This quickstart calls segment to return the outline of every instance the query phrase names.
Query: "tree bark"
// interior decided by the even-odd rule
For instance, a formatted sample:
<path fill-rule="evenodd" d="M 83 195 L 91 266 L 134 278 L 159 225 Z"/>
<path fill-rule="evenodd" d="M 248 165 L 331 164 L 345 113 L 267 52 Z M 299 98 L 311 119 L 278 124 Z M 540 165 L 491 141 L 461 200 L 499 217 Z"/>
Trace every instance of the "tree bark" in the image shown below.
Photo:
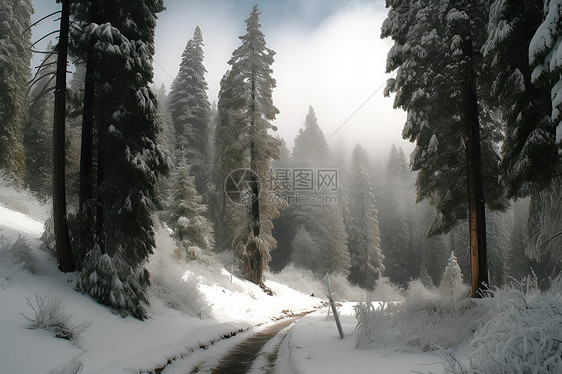
<path fill-rule="evenodd" d="M 256 127 L 256 107 L 255 103 L 256 97 L 256 80 L 255 73 L 252 71 L 251 94 L 251 106 L 250 110 L 251 114 L 251 128 L 252 136 L 250 148 L 250 166 L 253 173 L 251 186 L 252 198 L 250 210 L 253 234 L 254 238 L 258 237 L 260 233 L 260 217 L 259 200 L 260 188 L 257 175 L 258 167 L 255 163 L 255 153 L 258 151 L 255 149 Z M 258 245 L 252 241 L 248 247 L 250 258 L 250 270 L 251 272 L 250 279 L 254 284 L 262 285 L 263 281 L 263 261 L 262 254 Z"/>
<path fill-rule="evenodd" d="M 463 80 L 464 112 L 466 128 L 466 136 L 465 143 L 467 155 L 468 190 L 469 212 L 470 252 L 471 284 L 471 297 L 481 297 L 483 293 L 489 286 L 488 271 L 484 193 L 483 188 L 482 161 L 480 142 L 480 130 L 476 84 L 476 77 L 473 53 L 473 44 L 470 35 L 464 42 L 464 53 L 466 60 Z"/>
<path fill-rule="evenodd" d="M 72 257 L 68 227 L 65 184 L 65 149 L 66 85 L 67 57 L 69 24 L 69 0 L 62 0 L 62 8 L 59 41 L 57 49 L 58 54 L 55 93 L 54 124 L 53 133 L 53 215 L 57 256 L 59 263 L 59 269 L 64 272 L 71 272 L 75 269 Z"/>

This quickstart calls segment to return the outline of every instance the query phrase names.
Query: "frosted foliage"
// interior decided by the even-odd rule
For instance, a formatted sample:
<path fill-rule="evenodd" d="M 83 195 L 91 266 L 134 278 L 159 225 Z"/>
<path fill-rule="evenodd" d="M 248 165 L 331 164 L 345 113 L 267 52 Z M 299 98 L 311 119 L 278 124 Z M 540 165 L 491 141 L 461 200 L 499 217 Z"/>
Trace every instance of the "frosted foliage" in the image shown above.
<path fill-rule="evenodd" d="M 160 230 L 157 234 L 161 237 L 159 245 L 166 245 L 159 247 L 151 258 L 147 267 L 151 275 L 151 284 L 149 291 L 152 298 L 158 298 L 167 306 L 185 313 L 191 315 L 201 318 L 209 317 L 211 312 L 211 306 L 204 296 L 199 290 L 199 280 L 187 271 L 184 266 L 177 262 L 177 258 L 172 253 L 173 243 L 169 240 L 165 241 L 166 237 L 164 231 Z"/>
<path fill-rule="evenodd" d="M 528 277 L 520 283 L 516 283 L 509 288 L 493 291 L 492 297 L 488 299 L 490 307 L 489 320 L 477 330 L 469 347 L 470 352 L 468 368 L 461 364 L 453 352 L 446 352 L 445 372 L 452 373 L 539 373 L 552 374 L 562 372 L 562 295 L 559 287 L 560 277 L 553 282 L 554 286 L 548 291 L 542 292 L 538 289 L 536 278 Z"/>
<path fill-rule="evenodd" d="M 77 343 L 83 333 L 91 324 L 85 322 L 79 325 L 71 324 L 70 320 L 73 314 L 64 312 L 65 305 L 62 302 L 62 297 L 58 298 L 51 294 L 43 297 L 36 293 L 35 296 L 35 305 L 26 297 L 28 307 L 32 309 L 33 315 L 29 316 L 22 313 L 23 317 L 28 321 L 27 329 L 42 329 L 51 332 L 58 338 L 70 340 Z"/>
<path fill-rule="evenodd" d="M 32 250 L 28 241 L 25 237 L 19 236 L 17 240 L 13 243 L 0 235 L 0 273 L 3 278 L 7 280 L 20 269 L 24 269 L 34 274 L 38 266 L 39 262 L 37 257 Z"/>
<path fill-rule="evenodd" d="M 467 289 L 465 285 L 463 285 L 463 279 L 462 275 L 461 270 L 457 262 L 454 252 L 451 252 L 448 262 L 443 274 L 440 285 L 439 290 L 442 297 L 448 299 L 458 299 L 465 296 Z"/>
<path fill-rule="evenodd" d="M 532 79 L 533 82 L 545 82 L 546 85 L 552 86 L 551 92 L 552 106 L 552 120 L 557 124 L 556 141 L 561 143 L 562 139 L 562 0 L 545 1 L 545 16 L 544 20 L 537 30 L 531 41 L 529 48 L 529 62 L 533 68 Z"/>
<path fill-rule="evenodd" d="M 473 332 L 486 314 L 482 306 L 477 305 L 467 299 L 453 301 L 442 299 L 438 292 L 426 288 L 417 280 L 410 282 L 404 303 L 398 304 L 385 304 L 373 305 L 369 302 L 359 304 L 356 310 L 358 337 L 356 344 L 357 348 L 367 348 L 388 347 L 400 344 L 412 345 L 423 351 L 431 351 L 456 347 L 470 339 Z"/>

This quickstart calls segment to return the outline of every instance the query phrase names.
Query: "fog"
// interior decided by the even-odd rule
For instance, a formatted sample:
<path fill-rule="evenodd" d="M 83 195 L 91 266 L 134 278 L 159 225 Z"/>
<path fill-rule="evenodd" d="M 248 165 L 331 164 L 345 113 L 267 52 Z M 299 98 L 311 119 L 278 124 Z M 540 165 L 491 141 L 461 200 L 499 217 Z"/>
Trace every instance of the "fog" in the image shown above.
<path fill-rule="evenodd" d="M 393 99 L 383 97 L 384 84 L 389 77 L 385 72 L 386 56 L 391 44 L 389 40 L 380 40 L 380 30 L 386 11 L 382 2 L 313 1 L 301 2 L 293 0 L 281 3 L 269 1 L 257 2 L 261 13 L 260 19 L 268 47 L 276 52 L 273 74 L 278 86 L 274 91 L 274 103 L 280 111 L 275 124 L 290 148 L 311 104 L 315 108 L 320 126 L 329 142 L 331 148 L 350 150 L 359 141 L 372 156 L 385 158 L 392 144 L 403 147 L 408 155 L 413 146 L 400 137 L 405 118 L 404 111 L 393 109 Z M 210 101 L 217 101 L 220 79 L 226 71 L 232 51 L 240 45 L 239 36 L 245 33 L 245 21 L 254 2 L 246 1 L 227 2 L 223 1 L 196 2 L 167 1 L 167 10 L 160 15 L 156 34 L 155 85 L 164 84 L 168 89 L 177 72 L 183 50 L 197 25 L 201 27 L 205 44 L 205 61 Z"/>
<path fill-rule="evenodd" d="M 391 144 L 402 147 L 408 156 L 413 148 L 412 144 L 400 137 L 406 113 L 400 109 L 393 109 L 393 98 L 383 97 L 384 84 L 391 75 L 385 74 L 386 56 L 392 42 L 380 39 L 380 29 L 386 14 L 383 1 L 307 0 L 270 1 L 257 1 L 261 14 L 260 19 L 268 47 L 276 52 L 273 75 L 277 82 L 273 100 L 280 112 L 274 124 L 278 127 L 278 133 L 291 149 L 293 140 L 304 121 L 309 104 L 315 108 L 319 123 L 331 148 L 340 151 L 345 150 L 349 157 L 352 146 L 360 142 L 373 158 L 382 160 L 387 157 Z M 211 102 L 217 100 L 220 79 L 227 70 L 232 51 L 240 45 L 239 36 L 245 33 L 245 21 L 256 1 L 240 0 L 183 1 L 165 0 L 166 10 L 160 14 L 156 31 L 156 53 L 154 59 L 154 86 L 158 88 L 163 84 L 168 90 L 177 73 L 182 53 L 196 26 L 202 29 L 205 46 L 205 65 L 207 69 L 208 94 Z M 59 8 L 56 3 L 35 0 L 34 21 Z M 33 28 L 33 41 L 57 27 L 56 21 L 48 20 Z M 34 54 L 33 67 L 40 63 L 42 55 Z M 38 45 L 39 49 L 45 48 L 47 40 Z"/>

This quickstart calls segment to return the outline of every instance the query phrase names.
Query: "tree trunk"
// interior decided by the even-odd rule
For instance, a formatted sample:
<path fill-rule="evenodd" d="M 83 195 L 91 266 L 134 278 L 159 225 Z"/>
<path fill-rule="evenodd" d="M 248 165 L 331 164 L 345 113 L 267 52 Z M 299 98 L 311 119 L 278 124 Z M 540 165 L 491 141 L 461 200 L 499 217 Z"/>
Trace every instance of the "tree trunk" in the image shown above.
<path fill-rule="evenodd" d="M 56 248 L 59 265 L 59 269 L 64 272 L 71 272 L 75 270 L 72 256 L 69 235 L 67 217 L 65 182 L 65 123 L 66 111 L 65 107 L 66 103 L 66 77 L 69 22 L 69 0 L 62 0 L 62 7 L 59 42 L 57 49 L 58 55 L 55 94 L 54 124 L 53 135 L 53 214 Z"/>
<path fill-rule="evenodd" d="M 482 161 L 480 143 L 480 131 L 476 83 L 476 78 L 473 55 L 473 46 L 471 36 L 465 40 L 464 51 L 466 62 L 463 83 L 464 107 L 464 113 L 466 125 L 466 142 L 468 182 L 469 217 L 470 245 L 471 291 L 471 297 L 481 297 L 483 291 L 487 290 L 489 282 L 488 277 L 486 234 L 485 209 L 483 186 Z"/>
<path fill-rule="evenodd" d="M 258 237 L 260 233 L 260 219 L 259 198 L 260 188 L 257 173 L 258 168 L 256 164 L 255 155 L 257 151 L 255 148 L 255 141 L 256 133 L 255 128 L 256 124 L 255 118 L 256 107 L 255 103 L 256 97 L 256 81 L 255 74 L 252 72 L 251 102 L 251 106 L 250 110 L 251 114 L 251 125 L 252 138 L 250 148 L 250 163 L 251 171 L 253 172 L 251 186 L 252 198 L 250 212 L 254 239 Z M 248 250 L 250 258 L 250 279 L 254 284 L 262 285 L 263 281 L 263 261 L 262 254 L 258 245 L 253 241 L 251 241 Z"/>

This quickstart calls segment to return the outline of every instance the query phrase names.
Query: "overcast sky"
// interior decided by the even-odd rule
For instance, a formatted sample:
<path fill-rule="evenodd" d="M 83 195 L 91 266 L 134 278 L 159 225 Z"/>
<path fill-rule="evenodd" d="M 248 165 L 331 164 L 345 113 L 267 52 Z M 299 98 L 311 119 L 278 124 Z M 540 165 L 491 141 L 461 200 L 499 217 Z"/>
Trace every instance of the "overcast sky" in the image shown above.
<path fill-rule="evenodd" d="M 210 101 L 217 100 L 220 79 L 227 69 L 232 51 L 240 45 L 239 36 L 245 34 L 245 21 L 251 12 L 253 5 L 257 4 L 261 13 L 260 20 L 268 47 L 276 52 L 273 74 L 277 82 L 273 99 L 280 112 L 275 122 L 279 134 L 290 146 L 303 123 L 310 104 L 315 108 L 319 124 L 333 149 L 344 147 L 350 148 L 359 141 L 374 157 L 386 157 L 392 143 L 405 149 L 408 155 L 413 145 L 401 139 L 401 132 L 405 119 L 405 112 L 392 108 L 393 98 L 383 98 L 383 85 L 389 77 L 385 72 L 386 55 L 392 41 L 380 39 L 380 27 L 386 15 L 383 0 L 261 0 L 164 0 L 167 10 L 160 14 L 156 32 L 156 51 L 154 69 L 154 84 L 159 87 L 163 83 L 168 89 L 177 73 L 182 53 L 196 26 L 202 29 L 205 46 L 205 62 Z M 55 0 L 34 0 L 37 19 L 56 6 Z M 343 123 L 372 95 L 374 95 L 342 128 Z"/>

